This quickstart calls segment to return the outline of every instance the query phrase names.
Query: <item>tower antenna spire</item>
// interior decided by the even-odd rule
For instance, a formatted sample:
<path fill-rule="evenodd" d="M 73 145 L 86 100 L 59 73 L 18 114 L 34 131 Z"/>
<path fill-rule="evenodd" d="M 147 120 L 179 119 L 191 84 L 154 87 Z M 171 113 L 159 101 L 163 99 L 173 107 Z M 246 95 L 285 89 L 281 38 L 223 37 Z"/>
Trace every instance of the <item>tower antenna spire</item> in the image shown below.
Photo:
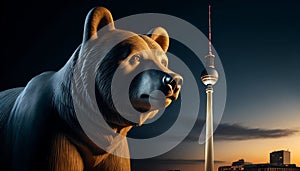
<path fill-rule="evenodd" d="M 212 55 L 212 30 L 211 19 L 212 21 L 211 16 L 211 7 L 212 7 L 211 3 L 209 3 L 208 8 L 208 41 L 209 45 L 208 43 L 209 47 L 209 55 Z"/>

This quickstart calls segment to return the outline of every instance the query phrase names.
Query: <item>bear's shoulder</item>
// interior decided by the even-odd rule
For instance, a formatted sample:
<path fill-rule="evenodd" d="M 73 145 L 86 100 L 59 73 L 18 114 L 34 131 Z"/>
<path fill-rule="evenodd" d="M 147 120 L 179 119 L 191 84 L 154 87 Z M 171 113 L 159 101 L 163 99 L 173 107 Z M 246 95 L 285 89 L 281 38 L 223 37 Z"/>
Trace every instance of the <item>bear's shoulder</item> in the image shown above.
<path fill-rule="evenodd" d="M 52 79 L 54 72 L 45 72 L 31 79 L 17 98 L 11 111 L 11 117 L 20 117 L 25 118 L 29 117 L 31 118 L 35 118 L 35 115 L 43 114 L 44 115 L 52 110 L 51 109 L 52 105 L 53 89 L 53 81 Z"/>

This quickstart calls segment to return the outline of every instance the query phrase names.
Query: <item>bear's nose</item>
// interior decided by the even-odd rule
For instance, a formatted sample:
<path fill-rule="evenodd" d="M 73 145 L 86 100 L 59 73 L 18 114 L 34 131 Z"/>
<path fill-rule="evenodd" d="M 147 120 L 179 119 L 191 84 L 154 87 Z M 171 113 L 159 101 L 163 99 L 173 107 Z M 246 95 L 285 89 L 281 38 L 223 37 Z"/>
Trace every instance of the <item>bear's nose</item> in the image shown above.
<path fill-rule="evenodd" d="M 179 75 L 175 74 L 171 75 L 169 74 L 167 74 L 163 76 L 162 81 L 164 85 L 169 86 L 170 86 L 171 90 L 175 91 L 179 89 L 180 89 L 181 86 L 183 82 L 183 78 Z"/>

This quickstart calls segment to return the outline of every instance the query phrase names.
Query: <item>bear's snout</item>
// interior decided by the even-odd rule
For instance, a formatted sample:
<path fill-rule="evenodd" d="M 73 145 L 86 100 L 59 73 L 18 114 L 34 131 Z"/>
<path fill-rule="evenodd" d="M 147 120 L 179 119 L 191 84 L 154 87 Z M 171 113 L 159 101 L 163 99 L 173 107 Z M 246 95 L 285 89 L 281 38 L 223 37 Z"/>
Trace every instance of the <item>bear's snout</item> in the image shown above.
<path fill-rule="evenodd" d="M 174 100 L 178 98 L 183 81 L 182 76 L 173 72 L 169 73 L 159 70 L 151 69 L 142 72 L 135 77 L 131 83 L 130 88 L 130 99 L 134 107 L 140 111 L 144 112 L 153 109 L 165 108 Z M 150 103 L 151 100 L 151 105 Z"/>

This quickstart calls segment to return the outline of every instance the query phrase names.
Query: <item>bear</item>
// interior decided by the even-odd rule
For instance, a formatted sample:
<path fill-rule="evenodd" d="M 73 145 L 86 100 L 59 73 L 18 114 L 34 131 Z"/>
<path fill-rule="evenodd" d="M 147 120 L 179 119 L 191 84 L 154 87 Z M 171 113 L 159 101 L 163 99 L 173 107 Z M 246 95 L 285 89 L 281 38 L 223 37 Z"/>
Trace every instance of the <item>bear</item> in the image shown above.
<path fill-rule="evenodd" d="M 113 19 L 109 10 L 104 7 L 95 7 L 87 14 L 84 26 L 83 40 L 67 62 L 60 70 L 45 72 L 31 79 L 25 87 L 15 88 L 0 92 L 0 170 L 11 171 L 33 171 L 37 170 L 64 171 L 130 171 L 130 156 L 126 138 L 119 141 L 114 141 L 107 138 L 112 133 L 100 125 L 98 139 L 103 139 L 112 147 L 110 151 L 99 146 L 88 136 L 78 118 L 74 103 L 77 99 L 73 97 L 74 88 L 80 91 L 85 89 L 76 83 L 76 79 L 85 80 L 89 75 L 89 68 L 94 68 L 92 80 L 87 82 L 87 86 L 92 86 L 92 93 L 95 97 L 97 107 L 105 122 L 113 132 L 125 136 L 132 127 L 141 125 L 148 119 L 154 117 L 159 110 L 169 106 L 172 101 L 178 98 L 183 80 L 181 76 L 168 68 L 168 59 L 166 55 L 169 45 L 169 37 L 167 31 L 161 27 L 152 28 L 147 34 L 139 34 L 129 31 L 115 28 Z M 114 151 L 120 151 L 126 154 L 123 156 L 115 155 Z M 89 106 L 90 102 L 85 102 L 83 97 L 83 106 L 79 106 L 80 110 L 85 105 Z M 131 106 L 136 112 L 129 110 L 126 106 Z M 119 111 L 116 106 L 117 102 L 120 109 Z M 127 89 L 123 87 L 127 84 Z"/>

